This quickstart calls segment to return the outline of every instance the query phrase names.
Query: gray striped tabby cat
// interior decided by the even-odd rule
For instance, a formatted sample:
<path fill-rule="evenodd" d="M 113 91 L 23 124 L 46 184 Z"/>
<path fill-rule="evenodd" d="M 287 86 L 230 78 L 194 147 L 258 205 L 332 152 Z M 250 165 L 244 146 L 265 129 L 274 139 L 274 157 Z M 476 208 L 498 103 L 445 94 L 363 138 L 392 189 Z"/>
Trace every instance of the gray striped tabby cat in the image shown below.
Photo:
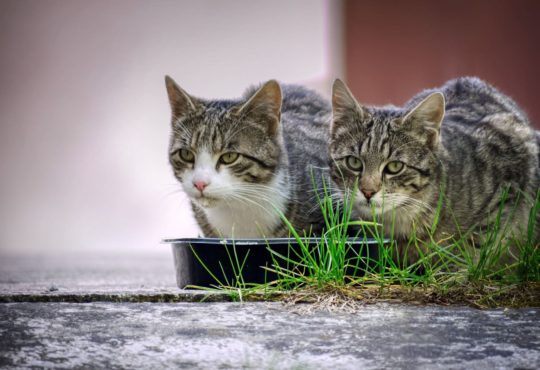
<path fill-rule="evenodd" d="M 485 237 L 484 231 L 490 228 L 498 211 L 502 192 L 507 186 L 511 189 L 503 211 L 503 223 L 508 225 L 506 236 L 523 239 L 530 208 L 540 184 L 539 153 L 540 134 L 531 128 L 526 116 L 511 99 L 478 78 L 460 78 L 448 82 L 440 88 L 421 92 L 402 107 L 371 107 L 360 105 L 343 82 L 336 80 L 333 87 L 333 118 L 330 147 L 332 177 L 339 187 L 349 192 L 357 179 L 359 190 L 356 195 L 355 207 L 362 217 L 371 221 L 373 209 L 378 220 L 383 222 L 387 233 L 393 232 L 398 242 L 398 248 L 402 255 L 414 225 L 418 238 L 426 237 L 427 229 L 433 222 L 441 190 L 444 201 L 435 240 L 439 240 L 473 231 L 472 237 L 477 246 Z M 540 221 L 536 220 L 536 242 L 539 242 Z M 410 254 L 411 262 L 418 257 Z"/>
<path fill-rule="evenodd" d="M 276 208 L 283 213 L 297 230 L 320 232 L 323 225 L 323 219 L 317 206 L 311 178 L 312 168 L 317 187 L 321 187 L 322 176 L 328 176 L 327 164 L 328 160 L 327 147 L 331 107 L 329 103 L 312 91 L 298 86 L 283 86 L 283 99 L 280 85 L 275 81 L 269 81 L 257 89 L 251 88 L 240 100 L 203 100 L 189 95 L 167 76 L 166 85 L 172 111 L 172 133 L 170 141 L 169 156 L 174 173 L 191 201 L 192 210 L 205 237 L 228 237 L 243 238 L 266 237 L 289 237 L 288 229 L 281 220 Z"/>

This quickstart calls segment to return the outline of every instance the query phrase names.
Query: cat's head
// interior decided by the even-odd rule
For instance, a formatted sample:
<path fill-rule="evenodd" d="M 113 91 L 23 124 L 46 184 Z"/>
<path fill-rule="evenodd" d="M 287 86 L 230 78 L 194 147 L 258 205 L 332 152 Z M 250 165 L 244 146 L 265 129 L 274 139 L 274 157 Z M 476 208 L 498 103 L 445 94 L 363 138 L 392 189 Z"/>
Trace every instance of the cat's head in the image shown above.
<path fill-rule="evenodd" d="M 337 184 L 350 195 L 357 184 L 358 192 L 354 194 L 356 207 L 363 215 L 371 215 L 373 210 L 378 214 L 401 209 L 411 213 L 421 208 L 423 203 L 432 203 L 432 199 L 425 199 L 433 196 L 434 188 L 439 186 L 434 181 L 438 173 L 437 151 L 440 144 L 440 128 L 444 114 L 445 104 L 443 94 L 436 92 L 431 94 L 416 105 L 403 109 L 390 106 L 377 108 L 367 107 L 360 105 L 345 84 L 337 79 L 333 86 L 332 97 L 333 115 L 330 148 L 332 177 Z"/>
<path fill-rule="evenodd" d="M 282 141 L 280 121 L 282 96 L 279 84 L 271 79 L 243 101 L 226 101 L 222 100 L 206 101 L 191 96 L 178 86 L 172 78 L 166 76 L 166 85 L 172 112 L 172 132 L 169 150 L 169 159 L 174 171 L 175 176 L 181 183 L 186 194 L 194 201 L 204 207 L 212 207 L 222 202 L 232 203 L 238 202 L 246 203 L 245 198 L 257 197 L 257 189 L 261 189 L 273 180 L 282 154 Z"/>

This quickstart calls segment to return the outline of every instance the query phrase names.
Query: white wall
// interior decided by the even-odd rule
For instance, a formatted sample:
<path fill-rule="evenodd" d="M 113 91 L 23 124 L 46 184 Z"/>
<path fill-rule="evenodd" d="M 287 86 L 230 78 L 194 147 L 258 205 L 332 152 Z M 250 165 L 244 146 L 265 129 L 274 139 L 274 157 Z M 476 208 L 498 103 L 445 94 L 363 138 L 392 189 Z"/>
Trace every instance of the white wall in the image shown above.
<path fill-rule="evenodd" d="M 251 84 L 273 78 L 286 82 L 299 82 L 318 89 L 327 96 L 333 78 L 342 74 L 340 4 L 331 0 L 229 1 L 50 1 L 3 0 L 0 7 L 0 252 L 38 252 L 72 250 L 149 250 L 166 247 L 159 244 L 160 238 L 196 236 L 198 231 L 186 201 L 168 166 L 169 109 L 162 76 L 169 73 L 183 87 L 194 95 L 208 98 L 237 97 Z"/>

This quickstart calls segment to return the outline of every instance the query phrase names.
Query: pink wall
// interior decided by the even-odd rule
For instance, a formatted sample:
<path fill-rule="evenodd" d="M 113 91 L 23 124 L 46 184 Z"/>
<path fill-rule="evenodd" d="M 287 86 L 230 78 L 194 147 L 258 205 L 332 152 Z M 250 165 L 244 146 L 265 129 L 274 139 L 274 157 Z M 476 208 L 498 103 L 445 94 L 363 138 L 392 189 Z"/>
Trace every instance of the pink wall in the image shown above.
<path fill-rule="evenodd" d="M 475 75 L 487 80 L 514 98 L 528 113 L 534 125 L 540 129 L 540 106 L 538 100 L 540 85 L 540 1 L 532 0 L 414 0 L 404 1 L 370 0 L 359 1 L 347 0 L 345 4 L 346 64 L 347 81 L 358 99 L 368 103 L 380 104 L 387 103 L 401 104 L 424 88 L 438 86 L 448 79 L 465 75 Z"/>
<path fill-rule="evenodd" d="M 57 0 L 1 0 L 0 9 L 0 252 L 94 251 L 161 250 L 170 253 L 168 247 L 159 244 L 162 237 L 193 237 L 198 233 L 189 205 L 172 175 L 167 159 L 170 113 L 164 85 L 164 74 L 170 74 L 187 90 L 195 95 L 211 98 L 240 96 L 249 85 L 273 78 L 286 82 L 304 83 L 327 92 L 339 61 L 332 52 L 334 32 L 331 14 L 333 7 L 328 1 L 230 1 Z"/>

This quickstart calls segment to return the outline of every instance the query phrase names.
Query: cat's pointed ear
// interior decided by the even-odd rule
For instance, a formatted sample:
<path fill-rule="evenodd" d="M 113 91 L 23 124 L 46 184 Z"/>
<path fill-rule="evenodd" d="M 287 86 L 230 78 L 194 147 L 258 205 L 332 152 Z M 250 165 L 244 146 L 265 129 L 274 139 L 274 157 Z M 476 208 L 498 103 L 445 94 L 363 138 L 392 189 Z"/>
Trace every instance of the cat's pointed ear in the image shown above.
<path fill-rule="evenodd" d="M 165 82 L 171 108 L 173 116 L 176 118 L 179 118 L 195 110 L 197 105 L 197 101 L 181 88 L 178 85 L 171 77 L 165 75 Z"/>
<path fill-rule="evenodd" d="M 332 89 L 332 131 L 344 121 L 363 121 L 366 116 L 366 111 L 357 101 L 345 83 L 339 79 L 336 79 L 333 84 Z"/>
<path fill-rule="evenodd" d="M 278 82 L 274 80 L 270 80 L 263 85 L 243 104 L 236 111 L 238 115 L 252 118 L 253 122 L 266 125 L 269 135 L 274 136 L 278 130 L 281 117 L 282 94 L 280 86 Z"/>
<path fill-rule="evenodd" d="M 445 102 L 444 95 L 438 91 L 430 95 L 422 101 L 409 112 L 405 116 L 402 120 L 402 125 L 408 125 L 413 130 L 417 132 L 426 139 L 426 144 L 432 149 L 436 147 L 440 139 L 440 129 L 445 111 Z"/>

